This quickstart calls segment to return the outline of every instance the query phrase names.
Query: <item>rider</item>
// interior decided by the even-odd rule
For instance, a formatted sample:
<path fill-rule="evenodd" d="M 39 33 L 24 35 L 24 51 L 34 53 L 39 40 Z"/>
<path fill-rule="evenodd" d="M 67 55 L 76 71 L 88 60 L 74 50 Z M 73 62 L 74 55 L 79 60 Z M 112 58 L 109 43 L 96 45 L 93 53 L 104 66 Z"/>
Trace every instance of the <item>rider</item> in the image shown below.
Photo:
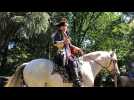
<path fill-rule="evenodd" d="M 68 24 L 67 25 L 67 20 L 66 18 L 62 18 L 60 22 L 55 26 L 57 26 L 57 30 L 56 32 L 52 34 L 53 44 L 56 48 L 56 54 L 58 50 L 58 48 L 62 48 L 62 49 L 65 53 L 63 56 L 62 53 L 58 53 L 55 57 L 55 60 L 58 61 L 57 64 L 62 66 L 63 64 L 63 60 L 66 55 L 66 60 L 69 66 L 68 66 L 70 70 L 71 67 L 71 74 L 72 74 L 71 76 L 73 80 L 73 82 L 74 84 L 72 85 L 80 87 L 81 85 L 81 84 L 78 74 L 77 67 L 78 67 L 76 62 L 75 59 L 75 54 L 76 54 L 80 53 L 82 56 L 83 52 L 80 48 L 79 48 L 73 45 L 72 44 L 70 40 L 69 34 L 67 30 Z M 61 41 L 62 45 L 61 43 L 61 46 L 57 47 L 59 46 L 55 44 L 57 44 L 57 41 Z"/>

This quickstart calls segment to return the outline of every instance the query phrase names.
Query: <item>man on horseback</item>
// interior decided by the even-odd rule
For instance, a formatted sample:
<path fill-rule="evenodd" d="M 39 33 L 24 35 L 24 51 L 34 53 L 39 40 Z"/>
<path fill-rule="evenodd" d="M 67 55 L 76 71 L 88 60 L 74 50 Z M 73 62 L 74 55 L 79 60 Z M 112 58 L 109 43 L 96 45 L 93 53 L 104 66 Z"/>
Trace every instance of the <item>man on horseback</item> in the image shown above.
<path fill-rule="evenodd" d="M 81 49 L 73 45 L 72 44 L 70 40 L 69 34 L 67 30 L 68 24 L 67 25 L 67 20 L 66 18 L 62 18 L 60 22 L 56 25 L 57 27 L 58 28 L 56 32 L 52 34 L 52 38 L 54 47 L 56 47 L 56 52 L 55 50 L 56 55 L 54 59 L 55 59 L 56 64 L 58 64 L 60 66 L 65 66 L 67 63 L 67 65 L 71 71 L 71 76 L 73 80 L 74 86 L 76 86 L 80 87 L 81 85 L 81 84 L 78 73 L 78 69 L 77 69 L 78 67 L 75 59 L 76 55 L 76 54 L 80 53 L 82 55 L 83 53 Z M 63 52 L 65 53 L 62 53 Z M 64 62 L 66 63 L 63 63 Z"/>

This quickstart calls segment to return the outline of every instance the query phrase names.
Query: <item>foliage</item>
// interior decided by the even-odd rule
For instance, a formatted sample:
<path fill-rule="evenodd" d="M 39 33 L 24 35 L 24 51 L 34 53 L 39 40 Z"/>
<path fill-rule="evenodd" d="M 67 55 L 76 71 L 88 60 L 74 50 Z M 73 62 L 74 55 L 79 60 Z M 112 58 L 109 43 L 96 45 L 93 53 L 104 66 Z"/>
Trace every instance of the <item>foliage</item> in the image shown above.
<path fill-rule="evenodd" d="M 118 58 L 118 64 L 120 68 L 120 71 L 122 71 L 126 68 L 127 70 L 129 66 L 129 63 L 134 62 L 134 33 L 133 12 L 0 12 L 0 22 L 1 20 L 0 27 L 0 64 L 1 68 L 0 73 L 2 75 L 11 75 L 15 70 L 16 66 L 28 61 L 39 58 L 46 57 L 46 56 L 50 58 L 53 56 L 53 52 L 51 52 L 52 41 L 50 36 L 54 32 L 56 28 L 55 25 L 58 21 L 60 18 L 65 16 L 68 20 L 69 28 L 70 35 L 72 39 L 72 43 L 77 46 L 82 48 L 86 54 L 93 51 L 97 51 L 101 50 L 102 51 L 106 50 L 107 51 L 116 49 L 116 53 Z M 101 77 L 97 79 L 98 83 L 105 86 L 113 86 L 111 79 L 110 73 L 104 70 L 102 70 L 97 77 Z M 9 47 L 13 42 L 15 43 L 15 47 L 9 48 Z M 100 79 L 104 78 L 107 80 L 104 82 Z M 107 83 L 106 85 L 105 82 Z"/>

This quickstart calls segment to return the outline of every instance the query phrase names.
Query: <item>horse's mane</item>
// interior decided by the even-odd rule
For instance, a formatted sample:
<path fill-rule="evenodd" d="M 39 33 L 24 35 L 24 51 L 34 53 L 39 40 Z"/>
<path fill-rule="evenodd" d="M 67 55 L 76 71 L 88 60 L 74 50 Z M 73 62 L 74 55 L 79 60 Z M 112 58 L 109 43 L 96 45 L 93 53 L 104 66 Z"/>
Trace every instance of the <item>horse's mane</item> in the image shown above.
<path fill-rule="evenodd" d="M 86 61 L 86 60 L 92 58 L 90 59 L 95 59 L 101 56 L 105 56 L 105 55 L 110 57 L 111 54 L 113 54 L 113 51 L 96 51 L 94 52 L 93 52 L 86 54 L 82 56 L 83 60 Z M 114 52 L 114 56 L 117 56 L 115 54 Z"/>

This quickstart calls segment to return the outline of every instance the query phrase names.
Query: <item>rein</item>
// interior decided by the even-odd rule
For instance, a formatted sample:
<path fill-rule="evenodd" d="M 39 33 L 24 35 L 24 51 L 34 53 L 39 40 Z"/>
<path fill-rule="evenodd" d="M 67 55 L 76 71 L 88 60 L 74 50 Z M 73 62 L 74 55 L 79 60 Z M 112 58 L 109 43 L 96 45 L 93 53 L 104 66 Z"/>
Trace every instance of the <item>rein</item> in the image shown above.
<path fill-rule="evenodd" d="M 94 59 L 90 58 L 88 59 L 90 59 L 97 63 L 99 65 L 103 68 L 107 70 L 108 70 L 108 68 L 109 68 L 111 63 L 113 62 L 114 64 L 113 63 L 114 67 L 114 74 L 115 72 L 114 77 L 114 81 L 115 79 L 114 84 L 116 88 L 117 86 L 117 77 L 115 65 L 116 64 L 115 60 L 112 60 L 111 58 L 109 65 L 107 68 L 98 62 Z M 111 73 L 110 70 L 109 72 Z"/>
<path fill-rule="evenodd" d="M 96 59 L 89 58 L 89 59 L 94 61 L 95 62 L 103 68 L 107 70 L 107 68 L 95 60 Z M 109 67 L 113 60 L 110 60 L 110 62 L 108 67 L 109 69 Z"/>

